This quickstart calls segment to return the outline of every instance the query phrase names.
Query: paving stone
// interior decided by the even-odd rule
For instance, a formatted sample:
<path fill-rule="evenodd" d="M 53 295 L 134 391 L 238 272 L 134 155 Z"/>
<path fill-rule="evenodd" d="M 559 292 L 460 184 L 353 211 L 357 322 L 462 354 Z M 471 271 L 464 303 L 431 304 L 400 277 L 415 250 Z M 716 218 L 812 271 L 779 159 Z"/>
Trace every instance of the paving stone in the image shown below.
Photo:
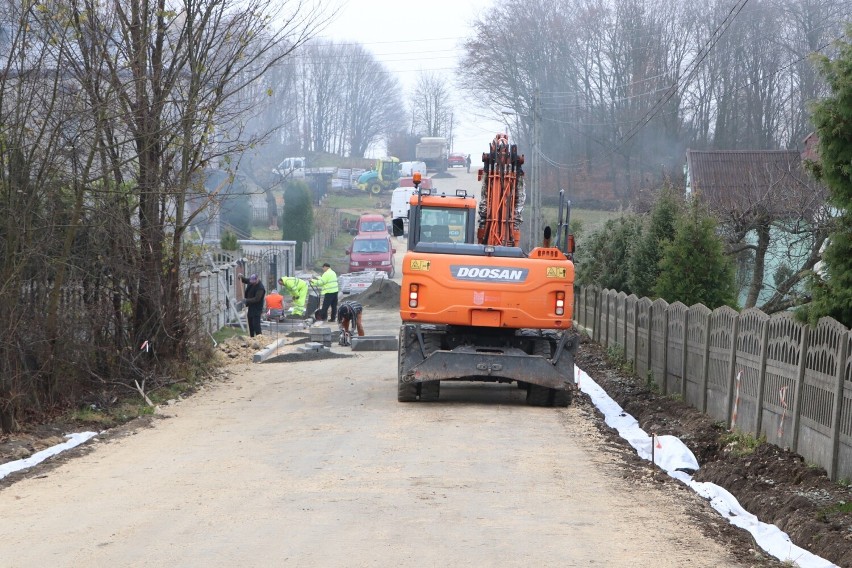
<path fill-rule="evenodd" d="M 262 362 L 268 358 L 277 351 L 278 348 L 286 343 L 286 338 L 280 338 L 265 348 L 257 352 L 253 355 L 252 360 L 254 363 L 258 363 Z"/>
<path fill-rule="evenodd" d="M 394 351 L 398 350 L 398 337 L 389 335 L 378 335 L 370 336 L 366 335 L 361 337 L 356 336 L 351 338 L 351 347 L 352 351 Z"/>

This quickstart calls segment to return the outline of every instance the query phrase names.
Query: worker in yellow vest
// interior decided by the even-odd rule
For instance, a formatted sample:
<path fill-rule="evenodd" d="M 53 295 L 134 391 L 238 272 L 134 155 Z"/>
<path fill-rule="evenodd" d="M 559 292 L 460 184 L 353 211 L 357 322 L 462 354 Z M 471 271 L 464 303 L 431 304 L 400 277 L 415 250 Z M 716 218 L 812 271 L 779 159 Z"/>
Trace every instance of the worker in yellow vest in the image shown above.
<path fill-rule="evenodd" d="M 296 316 L 304 316 L 308 290 L 308 284 L 303 280 L 293 277 L 280 277 L 279 282 L 285 292 L 292 296 L 293 301 L 289 313 Z"/>
<path fill-rule="evenodd" d="M 322 306 L 317 312 L 318 316 L 316 319 L 324 321 L 336 321 L 337 317 L 338 294 L 339 288 L 337 274 L 331 268 L 329 263 L 322 264 L 323 274 L 319 277 L 311 280 L 311 284 L 318 287 L 323 296 L 322 302 Z M 330 320 L 328 317 L 329 308 L 331 312 Z"/>

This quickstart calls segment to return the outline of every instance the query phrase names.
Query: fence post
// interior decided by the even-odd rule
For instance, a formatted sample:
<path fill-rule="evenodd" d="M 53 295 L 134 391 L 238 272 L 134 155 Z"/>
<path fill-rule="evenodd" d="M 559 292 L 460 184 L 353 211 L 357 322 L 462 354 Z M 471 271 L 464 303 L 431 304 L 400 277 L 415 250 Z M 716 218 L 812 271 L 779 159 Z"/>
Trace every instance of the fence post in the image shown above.
<path fill-rule="evenodd" d="M 701 389 L 701 403 L 700 410 L 706 414 L 707 410 L 707 397 L 709 370 L 710 338 L 710 319 L 712 315 L 712 311 L 710 314 L 707 314 L 707 321 L 704 327 L 704 331 L 703 362 L 701 375 L 699 384 Z"/>
<path fill-rule="evenodd" d="M 807 358 L 807 351 L 809 347 L 809 326 L 805 326 L 802 330 L 802 336 L 800 342 L 800 356 L 799 365 L 797 371 L 797 381 L 792 412 L 792 424 L 793 432 L 792 451 L 798 452 L 798 445 L 801 409 L 801 401 L 804 388 L 804 384 Z"/>
<path fill-rule="evenodd" d="M 766 370 L 768 351 L 767 347 L 769 327 L 769 318 L 762 321 L 763 325 L 761 332 L 761 357 L 759 366 L 759 370 L 757 390 L 757 404 L 756 413 L 757 411 L 755 430 L 755 436 L 759 438 L 762 425 L 762 415 L 764 403 L 763 398 L 765 388 Z"/>
<path fill-rule="evenodd" d="M 832 411 L 832 448 L 831 465 L 829 469 L 829 476 L 831 480 L 836 481 L 839 462 L 839 444 L 841 428 L 840 421 L 842 413 L 845 372 L 845 363 L 848 355 L 847 348 L 849 343 L 848 332 L 842 336 L 836 366 L 836 386 Z"/>
<path fill-rule="evenodd" d="M 731 340 L 730 355 L 728 390 L 727 423 L 730 424 L 733 416 L 734 396 L 736 375 L 736 362 L 737 340 L 739 321 L 739 315 L 733 319 L 733 328 L 731 333 L 732 341 Z"/>
<path fill-rule="evenodd" d="M 669 331 L 668 327 L 669 321 L 669 312 L 668 305 L 664 311 L 663 309 L 663 319 L 662 323 L 663 327 L 662 348 L 662 367 L 663 371 L 662 384 L 662 391 L 664 395 L 669 395 L 668 380 L 668 341 Z M 650 332 L 653 326 L 649 330 L 649 337 L 652 336 Z M 651 366 L 651 360 L 649 356 L 649 366 Z"/>
<path fill-rule="evenodd" d="M 684 312 L 682 342 L 682 352 L 680 365 L 681 371 L 681 390 L 680 394 L 683 401 L 686 401 L 687 391 L 687 366 L 688 344 L 689 314 L 689 309 L 687 308 Z"/>

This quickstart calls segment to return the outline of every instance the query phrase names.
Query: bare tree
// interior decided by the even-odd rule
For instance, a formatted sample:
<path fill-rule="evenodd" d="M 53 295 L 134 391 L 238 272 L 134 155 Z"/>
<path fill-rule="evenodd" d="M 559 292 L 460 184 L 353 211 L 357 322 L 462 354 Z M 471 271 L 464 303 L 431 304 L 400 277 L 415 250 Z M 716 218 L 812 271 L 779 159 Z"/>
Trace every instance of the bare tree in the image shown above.
<path fill-rule="evenodd" d="M 449 86 L 446 80 L 436 73 L 420 72 L 414 89 L 410 97 L 410 104 L 412 112 L 412 124 L 415 131 L 425 136 L 450 138 L 451 133 L 453 112 L 451 102 Z"/>
<path fill-rule="evenodd" d="M 244 125 L 257 106 L 258 81 L 325 22 L 323 13 L 305 2 L 207 0 L 172 3 L 136 0 L 108 3 L 72 0 L 43 3 L 4 2 L 0 10 L 0 141 L 0 193 L 5 222 L 0 233 L 6 256 L 0 262 L 0 283 L 7 293 L 0 303 L 0 321 L 5 333 L 0 345 L 0 428 L 13 429 L 16 414 L 47 407 L 93 387 L 111 388 L 156 375 L 161 364 L 184 357 L 196 334 L 185 289 L 185 240 L 188 224 L 219 196 L 203 191 L 204 168 L 218 161 L 236 169 L 241 151 L 262 141 L 269 132 L 247 133 Z M 138 346 L 145 343 L 153 357 L 141 358 Z M 186 207 L 194 195 L 201 207 Z M 267 26 L 270 21 L 284 22 L 277 29 Z"/>
<path fill-rule="evenodd" d="M 368 148 L 400 129 L 404 121 L 399 83 L 381 63 L 377 61 L 374 55 L 358 44 L 338 44 L 328 41 L 312 41 L 298 52 L 297 62 L 292 68 L 296 71 L 297 90 L 284 92 L 275 98 L 278 106 L 289 109 L 299 126 L 289 128 L 301 141 L 300 145 L 305 151 L 320 152 L 363 157 Z"/>
<path fill-rule="evenodd" d="M 728 242 L 729 253 L 740 259 L 740 272 L 745 278 L 746 297 L 743 308 L 758 307 L 768 313 L 787 309 L 806 300 L 800 284 L 819 259 L 821 249 L 830 231 L 831 220 L 827 210 L 825 188 L 813 180 L 802 167 L 799 159 L 790 159 L 788 152 L 774 152 L 743 166 L 735 186 L 723 193 L 703 194 L 703 197 L 720 221 L 720 230 Z M 760 299 L 768 280 L 773 293 L 761 304 Z M 770 281 L 766 276 L 767 265 L 777 267 Z"/>

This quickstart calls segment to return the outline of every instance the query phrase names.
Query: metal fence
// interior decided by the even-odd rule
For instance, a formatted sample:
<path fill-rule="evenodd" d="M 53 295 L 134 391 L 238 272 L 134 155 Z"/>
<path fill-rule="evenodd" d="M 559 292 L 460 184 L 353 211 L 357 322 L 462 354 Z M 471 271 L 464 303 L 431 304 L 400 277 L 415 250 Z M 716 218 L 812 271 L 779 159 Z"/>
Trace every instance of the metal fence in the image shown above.
<path fill-rule="evenodd" d="M 291 245 L 269 246 L 262 250 L 234 252 L 214 250 L 209 257 L 208 266 L 197 266 L 189 270 L 189 291 L 191 303 L 203 329 L 211 334 L 231 323 L 236 323 L 236 307 L 244 298 L 244 286 L 238 276 L 257 274 L 267 290 L 277 287 L 277 277 L 294 275 L 295 243 Z"/>
<path fill-rule="evenodd" d="M 632 366 L 637 375 L 653 380 L 664 394 L 679 396 L 689 404 L 734 429 L 757 436 L 765 436 L 767 441 L 798 453 L 809 462 L 824 467 L 832 480 L 852 479 L 852 332 L 835 320 L 823 317 L 816 326 L 805 325 L 786 312 L 768 315 L 757 309 L 748 309 L 739 313 L 727 306 L 711 310 L 700 304 L 688 307 L 678 302 L 670 304 L 660 299 L 653 301 L 616 291 L 591 287 L 576 287 L 573 321 L 604 347 L 618 350 Z"/>

